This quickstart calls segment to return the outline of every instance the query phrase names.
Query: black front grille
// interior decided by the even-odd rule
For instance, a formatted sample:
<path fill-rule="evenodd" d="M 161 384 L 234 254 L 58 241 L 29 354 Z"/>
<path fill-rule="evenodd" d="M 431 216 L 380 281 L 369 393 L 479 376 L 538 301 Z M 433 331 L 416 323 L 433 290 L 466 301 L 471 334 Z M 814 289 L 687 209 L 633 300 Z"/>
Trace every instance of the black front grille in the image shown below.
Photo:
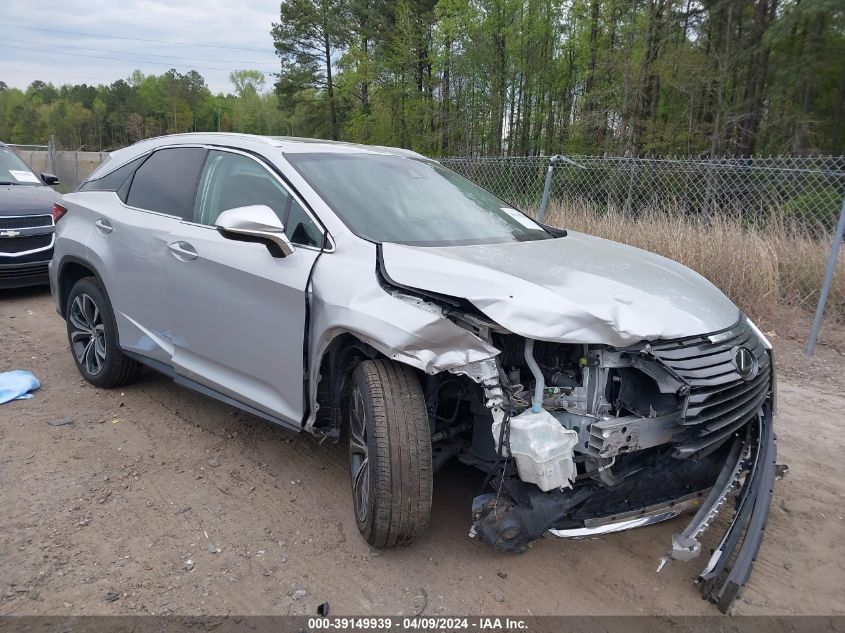
<path fill-rule="evenodd" d="M 8 229 L 12 229 L 33 228 L 51 226 L 53 223 L 52 215 L 34 215 L 30 216 L 8 217 L 0 217 L 0 231 Z"/>
<path fill-rule="evenodd" d="M 656 344 L 652 346 L 653 355 L 687 383 L 690 387 L 683 424 L 686 429 L 675 438 L 677 457 L 700 456 L 716 448 L 740 428 L 756 416 L 771 390 L 771 358 L 758 335 L 744 320 L 731 330 L 696 338 Z M 749 380 L 740 375 L 735 364 L 737 350 L 744 347 L 750 351 L 754 359 L 754 369 Z"/>
<path fill-rule="evenodd" d="M 9 238 L 7 237 L 0 237 L 0 254 L 14 254 L 49 247 L 52 240 L 52 234 L 43 234 L 41 235 L 32 235 Z"/>

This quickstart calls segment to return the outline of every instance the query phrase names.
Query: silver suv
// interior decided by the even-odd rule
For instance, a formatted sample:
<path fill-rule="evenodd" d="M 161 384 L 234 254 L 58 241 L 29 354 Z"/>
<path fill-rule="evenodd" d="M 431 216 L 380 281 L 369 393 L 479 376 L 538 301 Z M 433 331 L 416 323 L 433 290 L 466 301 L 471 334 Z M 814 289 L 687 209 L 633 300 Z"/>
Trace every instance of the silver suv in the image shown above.
<path fill-rule="evenodd" d="M 688 526 L 676 534 L 665 558 L 690 559 L 701 551 L 700 536 L 721 508 L 730 524 L 701 575 L 706 596 L 726 608 L 749 576 L 767 518 L 775 472 L 773 365 L 770 343 L 727 297 L 700 275 L 666 258 L 606 240 L 542 225 L 436 162 L 410 151 L 307 140 L 226 134 L 187 134 L 148 140 L 116 152 L 67 201 L 67 213 L 60 219 L 50 272 L 52 290 L 78 369 L 89 383 L 107 388 L 125 385 L 146 365 L 190 388 L 292 430 L 347 443 L 355 519 L 364 539 L 377 548 L 407 543 L 427 525 L 432 501 L 432 476 L 452 457 L 486 472 L 484 488 L 473 501 L 470 535 L 497 548 L 518 552 L 538 536 L 583 537 L 651 524 L 697 509 Z"/>

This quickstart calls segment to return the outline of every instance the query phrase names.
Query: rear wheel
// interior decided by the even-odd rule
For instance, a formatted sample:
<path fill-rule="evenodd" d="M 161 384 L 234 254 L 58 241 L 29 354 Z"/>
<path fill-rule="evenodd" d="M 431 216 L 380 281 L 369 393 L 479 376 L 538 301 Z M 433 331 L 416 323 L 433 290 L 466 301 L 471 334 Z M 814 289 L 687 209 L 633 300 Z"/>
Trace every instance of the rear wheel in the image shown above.
<path fill-rule="evenodd" d="M 104 388 L 112 388 L 125 385 L 135 380 L 140 373 L 141 365 L 124 354 L 117 343 L 117 329 L 112 308 L 104 290 L 99 281 L 93 277 L 87 277 L 76 282 L 70 292 L 65 313 L 69 345 L 78 369 L 84 378 L 93 385 Z"/>
<path fill-rule="evenodd" d="M 430 431 L 423 394 L 418 378 L 409 367 L 387 360 L 361 362 L 353 373 L 349 406 L 349 460 L 355 516 L 359 531 L 369 544 L 378 548 L 399 546 L 409 542 L 426 527 L 430 515 L 432 495 L 432 472 Z"/>

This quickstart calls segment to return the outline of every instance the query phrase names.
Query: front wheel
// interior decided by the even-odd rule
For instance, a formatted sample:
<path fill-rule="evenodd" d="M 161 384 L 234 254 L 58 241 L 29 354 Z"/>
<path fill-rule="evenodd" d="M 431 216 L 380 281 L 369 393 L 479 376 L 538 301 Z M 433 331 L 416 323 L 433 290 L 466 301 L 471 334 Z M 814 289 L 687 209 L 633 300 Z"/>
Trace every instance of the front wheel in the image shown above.
<path fill-rule="evenodd" d="M 417 376 L 409 367 L 387 360 L 361 362 L 353 372 L 349 405 L 349 458 L 355 516 L 359 531 L 369 544 L 378 548 L 398 546 L 408 543 L 427 526 L 432 502 L 432 455 L 429 423 L 423 393 Z"/>

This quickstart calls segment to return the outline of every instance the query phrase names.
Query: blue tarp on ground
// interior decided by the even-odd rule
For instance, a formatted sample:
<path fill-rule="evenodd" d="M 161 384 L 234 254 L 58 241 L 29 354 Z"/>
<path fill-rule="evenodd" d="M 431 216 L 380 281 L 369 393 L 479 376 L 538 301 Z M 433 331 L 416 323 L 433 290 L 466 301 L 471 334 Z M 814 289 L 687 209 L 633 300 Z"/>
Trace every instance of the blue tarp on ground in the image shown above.
<path fill-rule="evenodd" d="M 40 382 L 31 372 L 23 370 L 14 370 L 6 372 L 0 373 L 0 405 L 12 400 L 21 399 L 27 399 L 32 397 L 30 392 L 40 388 Z"/>

